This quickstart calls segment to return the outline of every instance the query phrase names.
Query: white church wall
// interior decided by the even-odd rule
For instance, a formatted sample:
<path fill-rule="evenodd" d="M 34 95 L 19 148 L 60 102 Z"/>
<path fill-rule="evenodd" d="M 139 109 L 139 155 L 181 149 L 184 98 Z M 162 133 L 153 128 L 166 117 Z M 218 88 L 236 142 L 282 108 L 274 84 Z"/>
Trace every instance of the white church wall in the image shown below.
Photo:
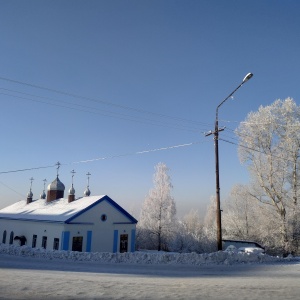
<path fill-rule="evenodd" d="M 134 237 L 131 237 L 132 233 L 136 226 L 135 224 L 125 224 L 127 223 L 131 223 L 131 220 L 127 217 L 115 207 L 105 200 L 100 203 L 96 205 L 91 209 L 82 214 L 73 220 L 72 222 L 92 222 L 94 223 L 92 231 L 91 251 L 110 252 L 120 252 L 120 246 L 119 248 L 121 234 L 128 234 L 128 251 L 134 251 L 131 246 L 133 241 Z"/>
<path fill-rule="evenodd" d="M 122 252 L 121 245 L 122 241 L 121 236 L 126 234 L 128 238 L 127 243 L 127 252 L 134 252 L 135 250 L 135 240 L 136 230 L 136 226 L 132 224 L 114 224 L 114 245 L 113 252 Z"/>
<path fill-rule="evenodd" d="M 43 237 L 46 237 L 46 249 L 53 249 L 54 238 L 59 239 L 59 244 L 61 241 L 61 233 L 63 229 L 63 224 L 52 223 L 40 222 L 36 222 L 16 220 L 0 220 L 0 237 L 2 242 L 3 233 L 5 229 L 7 233 L 6 244 L 10 243 L 9 242 L 9 238 L 12 231 L 15 236 L 26 236 L 26 245 L 32 246 L 33 238 L 34 234 L 36 237 L 36 248 L 42 247 Z"/>
<path fill-rule="evenodd" d="M 90 252 L 92 251 L 91 246 L 91 241 L 93 229 L 93 225 L 75 224 L 65 224 L 64 229 L 65 234 L 62 235 L 64 235 L 64 239 L 63 244 L 61 249 L 66 250 L 72 250 L 73 242 L 73 238 L 82 238 L 82 252 Z"/>
<path fill-rule="evenodd" d="M 91 220 L 96 223 L 104 225 L 111 224 L 114 222 L 130 222 L 130 221 L 127 217 L 108 202 L 104 200 L 82 214 L 75 218 L 72 222 L 91 222 Z M 103 222 L 101 218 L 104 215 L 108 216 L 106 222 Z"/>
<path fill-rule="evenodd" d="M 76 204 L 76 200 L 69 204 L 66 199 L 59 200 L 46 206 L 36 201 L 28 206 L 21 202 L 4 209 L 1 215 L 0 222 L 0 242 L 2 241 L 4 229 L 6 232 L 6 244 L 8 244 L 11 232 L 16 236 L 26 236 L 26 245 L 32 247 L 34 240 L 34 247 L 38 248 L 43 247 L 49 250 L 55 249 L 60 250 L 65 250 L 80 249 L 74 251 L 93 252 L 120 252 L 120 238 L 124 242 L 124 236 L 126 236 L 127 251 L 134 251 L 135 229 L 136 227 L 135 220 L 114 202 L 107 198 L 97 204 L 93 204 L 104 196 L 83 198 Z M 71 212 L 77 209 L 74 216 L 78 213 L 78 217 L 67 217 L 66 214 Z M 69 224 L 63 223 L 66 219 Z M 84 209 L 90 205 L 90 209 Z M 14 218 L 15 220 L 9 219 Z"/>

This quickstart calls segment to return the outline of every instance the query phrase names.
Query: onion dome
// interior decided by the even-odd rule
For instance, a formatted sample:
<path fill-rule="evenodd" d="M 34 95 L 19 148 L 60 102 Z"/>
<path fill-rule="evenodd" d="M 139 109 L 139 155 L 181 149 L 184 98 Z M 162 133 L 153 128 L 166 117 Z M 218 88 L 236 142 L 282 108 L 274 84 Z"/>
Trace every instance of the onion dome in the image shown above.
<path fill-rule="evenodd" d="M 65 185 L 59 180 L 58 175 L 57 177 L 52 183 L 48 185 L 47 190 L 50 191 L 64 191 L 65 189 Z"/>
<path fill-rule="evenodd" d="M 46 195 L 44 190 L 40 196 L 41 199 L 46 199 Z"/>
<path fill-rule="evenodd" d="M 52 183 L 48 185 L 47 190 L 47 202 L 51 202 L 51 201 L 59 199 L 64 197 L 64 195 L 65 185 L 59 180 L 58 175 L 57 177 Z"/>
<path fill-rule="evenodd" d="M 73 184 L 73 180 L 75 172 L 76 173 L 73 169 L 71 172 L 72 176 L 72 184 L 70 189 L 69 190 L 68 201 L 69 203 L 74 201 L 75 199 L 75 190 Z"/>
<path fill-rule="evenodd" d="M 90 196 L 91 192 L 88 186 L 87 186 L 86 190 L 84 192 L 84 196 Z"/>
<path fill-rule="evenodd" d="M 33 196 L 33 194 L 31 190 L 30 190 L 27 195 L 27 198 L 32 198 Z"/>
<path fill-rule="evenodd" d="M 72 184 L 72 186 L 69 190 L 69 194 L 71 195 L 75 195 L 75 190 L 73 186 Z"/>

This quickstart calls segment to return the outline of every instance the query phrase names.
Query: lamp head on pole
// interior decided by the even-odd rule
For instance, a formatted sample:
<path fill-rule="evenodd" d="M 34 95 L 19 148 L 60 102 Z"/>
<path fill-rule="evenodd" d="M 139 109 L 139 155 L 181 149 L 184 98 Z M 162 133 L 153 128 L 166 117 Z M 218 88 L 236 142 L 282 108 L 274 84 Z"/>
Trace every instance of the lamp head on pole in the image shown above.
<path fill-rule="evenodd" d="M 251 73 L 249 73 L 244 77 L 243 82 L 244 83 L 253 77 L 253 74 Z"/>

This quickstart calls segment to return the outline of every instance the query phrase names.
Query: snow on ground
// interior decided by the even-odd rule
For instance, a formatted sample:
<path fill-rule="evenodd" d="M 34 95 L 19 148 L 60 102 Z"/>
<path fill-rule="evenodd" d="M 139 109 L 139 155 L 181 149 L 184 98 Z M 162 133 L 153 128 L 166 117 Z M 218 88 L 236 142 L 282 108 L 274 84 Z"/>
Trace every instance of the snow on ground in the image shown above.
<path fill-rule="evenodd" d="M 298 259 L 290 256 L 285 259 L 260 253 L 239 253 L 232 251 L 220 251 L 212 253 L 196 254 L 198 253 L 176 253 L 147 251 L 137 251 L 133 253 L 128 252 L 124 253 L 94 252 L 95 253 L 83 252 L 64 251 L 50 250 L 46 250 L 42 248 L 33 248 L 26 246 L 6 245 L 1 243 L 0 248 L 0 253 L 18 256 L 24 256 L 54 260 L 88 261 L 91 261 L 99 263 L 119 263 L 142 264 L 176 264 L 197 265 L 220 264 L 229 264 L 227 265 L 242 263 L 254 263 L 277 262 L 296 260 Z"/>
<path fill-rule="evenodd" d="M 300 291 L 300 267 L 299 258 L 291 258 L 285 259 L 261 254 L 225 252 L 219 252 L 207 254 L 190 254 L 142 252 L 128 253 L 83 253 L 67 251 L 47 251 L 43 249 L 32 249 L 26 246 L 2 245 L 0 247 L 0 299 L 29 299 L 33 300 L 42 299 L 54 299 L 58 300 L 69 299 L 120 299 L 124 300 L 145 299 L 188 299 L 218 299 L 222 300 L 231 299 L 299 299 Z"/>

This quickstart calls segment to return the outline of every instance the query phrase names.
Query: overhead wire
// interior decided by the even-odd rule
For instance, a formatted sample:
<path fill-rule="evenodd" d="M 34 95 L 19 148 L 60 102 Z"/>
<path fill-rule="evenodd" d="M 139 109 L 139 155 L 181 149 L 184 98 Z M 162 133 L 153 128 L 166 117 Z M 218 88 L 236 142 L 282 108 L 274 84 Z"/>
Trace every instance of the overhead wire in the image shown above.
<path fill-rule="evenodd" d="M 246 133 L 242 134 L 236 135 L 238 137 L 234 138 L 232 137 L 231 139 L 238 141 L 237 142 L 239 141 L 239 137 L 251 137 L 251 135 L 249 134 L 244 134 Z M 285 150 L 283 151 L 290 152 L 291 154 L 295 154 L 293 153 L 295 152 L 288 149 L 285 149 L 277 145 L 278 149 Z M 225 128 L 228 129 L 234 132 L 236 130 L 231 129 L 227 127 Z"/>
<path fill-rule="evenodd" d="M 86 163 L 92 162 L 117 158 L 122 157 L 137 155 L 139 155 L 153 152 L 162 151 L 179 148 L 186 147 L 202 143 L 205 143 L 205 141 L 196 141 L 198 142 L 194 142 L 188 143 L 175 145 L 164 147 L 152 149 L 150 149 L 128 153 L 113 155 L 108 156 L 82 160 L 80 161 L 76 161 L 68 163 L 60 163 L 60 165 L 68 165 Z M 57 162 L 56 164 L 44 166 L 35 167 L 27 168 L 12 170 L 4 171 L 0 171 L 0 174 L 4 174 L 21 172 L 35 170 L 41 169 L 52 168 L 57 166 Z"/>
<path fill-rule="evenodd" d="M 111 106 L 116 107 L 123 109 L 134 111 L 141 113 L 148 114 L 165 118 L 183 121 L 201 125 L 207 125 L 207 123 L 200 122 L 183 118 L 171 116 L 164 114 L 149 111 L 142 109 L 132 107 L 118 104 L 111 102 L 93 98 L 84 96 L 77 95 L 72 93 L 65 92 L 63 91 L 37 85 L 20 81 L 0 76 L 0 80 L 6 81 L 35 88 L 52 92 L 71 97 L 79 99 L 82 99 Z"/>
<path fill-rule="evenodd" d="M 203 122 L 199 122 L 187 119 L 176 117 L 135 108 L 88 97 L 80 96 L 75 94 L 40 86 L 3 77 L 0 77 L 0 80 L 8 81 L 9 82 L 27 86 L 28 87 L 39 89 L 82 100 L 87 100 L 99 104 L 101 104 L 140 113 L 146 114 L 152 117 L 184 123 L 186 124 L 172 124 L 159 120 L 148 119 L 144 117 L 125 114 L 118 112 L 108 111 L 101 108 L 93 107 L 63 100 L 57 100 L 52 98 L 14 90 L 2 87 L 1 90 L 10 93 L 0 93 L 5 96 L 23 100 L 37 102 L 49 105 L 61 107 L 81 111 L 88 113 L 99 114 L 105 116 L 117 118 L 136 122 L 140 122 L 152 125 L 161 126 L 196 132 L 201 130 L 195 126 L 208 126 L 208 124 Z M 122 154 L 96 158 L 73 162 L 68 164 L 75 164 L 91 162 L 102 160 L 111 159 L 124 156 L 135 155 L 177 148 L 190 146 L 201 142 L 195 142 L 193 143 L 183 144 L 160 148 L 141 151 L 133 153 Z M 50 168 L 54 168 L 56 164 L 49 165 L 34 167 L 5 171 L 1 171 L 0 174 L 4 174 L 29 171 Z M 24 196 L 2 182 L 0 182 L 3 185 L 22 196 Z"/>
<path fill-rule="evenodd" d="M 10 190 L 14 192 L 23 197 L 26 195 L 20 193 L 9 186 L 5 184 L 1 181 L 0 180 L 0 184 L 1 184 Z"/>
<path fill-rule="evenodd" d="M 254 148 L 249 147 L 244 145 L 235 143 L 221 138 L 218 139 L 225 142 L 226 142 L 230 144 L 231 144 L 247 149 L 263 154 L 267 156 L 271 156 L 275 158 L 277 158 L 284 161 L 292 162 L 294 162 L 288 159 L 277 156 L 273 154 L 268 154 Z"/>
<path fill-rule="evenodd" d="M 100 111 L 94 111 L 100 109 L 85 106 L 78 104 L 75 105 L 90 109 L 92 110 L 87 110 L 69 106 L 62 104 L 60 104 L 52 103 L 40 100 L 27 98 L 20 96 L 3 93 L 0 93 L 0 94 L 15 98 L 31 101 L 45 104 L 60 107 L 66 108 L 79 111 L 110 117 L 121 119 L 134 122 L 142 123 L 150 125 L 168 127 L 170 128 L 184 130 L 194 132 L 200 132 L 200 129 L 198 129 L 179 124 L 173 124 L 164 122 L 160 120 L 152 120 L 138 117 L 134 116 L 131 116 L 118 113 L 103 110 L 107 113 L 104 113 Z M 71 104 L 68 102 L 64 101 L 60 101 L 60 102 L 68 104 Z M 135 118 L 139 118 L 141 119 L 133 119 Z"/>

